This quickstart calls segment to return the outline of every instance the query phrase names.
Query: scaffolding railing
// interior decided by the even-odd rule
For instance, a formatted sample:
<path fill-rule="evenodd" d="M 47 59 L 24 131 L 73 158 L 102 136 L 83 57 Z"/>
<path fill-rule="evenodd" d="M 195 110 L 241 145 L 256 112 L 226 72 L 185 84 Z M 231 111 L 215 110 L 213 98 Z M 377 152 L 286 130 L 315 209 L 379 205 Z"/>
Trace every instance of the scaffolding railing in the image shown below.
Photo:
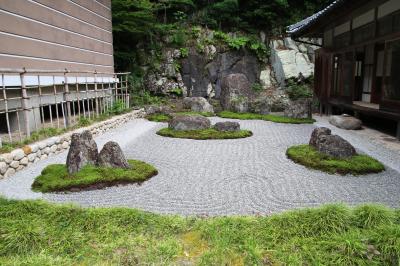
<path fill-rule="evenodd" d="M 16 69 L 0 69 L 0 138 L 11 143 L 29 138 L 32 132 L 47 128 L 68 128 L 76 125 L 81 118 L 94 119 L 105 114 L 109 114 L 116 107 L 125 109 L 130 108 L 130 99 L 128 79 L 129 73 L 112 73 L 92 71 L 74 71 L 66 69 L 60 70 Z"/>

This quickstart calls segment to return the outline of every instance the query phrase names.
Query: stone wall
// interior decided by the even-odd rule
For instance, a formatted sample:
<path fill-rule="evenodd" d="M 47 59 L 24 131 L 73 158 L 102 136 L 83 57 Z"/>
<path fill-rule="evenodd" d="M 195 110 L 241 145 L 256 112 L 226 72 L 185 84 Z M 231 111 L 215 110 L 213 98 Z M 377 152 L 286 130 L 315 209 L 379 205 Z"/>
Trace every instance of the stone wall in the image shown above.
<path fill-rule="evenodd" d="M 72 134 L 78 132 L 85 130 L 90 130 L 94 137 L 96 136 L 121 125 L 133 119 L 144 117 L 145 113 L 143 109 L 132 111 L 132 112 L 114 117 L 105 121 L 100 122 L 87 127 L 68 132 L 62 135 L 54 137 L 31 144 L 27 145 L 22 148 L 16 149 L 9 153 L 4 154 L 0 154 L 0 179 L 8 177 L 12 175 L 17 171 L 21 170 L 41 160 L 43 160 L 50 156 L 61 153 L 69 148 Z"/>

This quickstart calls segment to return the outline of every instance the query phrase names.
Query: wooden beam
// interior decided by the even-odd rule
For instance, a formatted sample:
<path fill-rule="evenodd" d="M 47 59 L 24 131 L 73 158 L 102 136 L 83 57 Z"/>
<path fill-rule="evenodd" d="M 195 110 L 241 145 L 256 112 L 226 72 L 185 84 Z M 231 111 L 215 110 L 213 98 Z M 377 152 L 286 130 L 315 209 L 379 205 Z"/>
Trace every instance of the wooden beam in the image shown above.
<path fill-rule="evenodd" d="M 400 121 L 397 121 L 397 128 L 396 137 L 399 141 L 400 139 Z"/>

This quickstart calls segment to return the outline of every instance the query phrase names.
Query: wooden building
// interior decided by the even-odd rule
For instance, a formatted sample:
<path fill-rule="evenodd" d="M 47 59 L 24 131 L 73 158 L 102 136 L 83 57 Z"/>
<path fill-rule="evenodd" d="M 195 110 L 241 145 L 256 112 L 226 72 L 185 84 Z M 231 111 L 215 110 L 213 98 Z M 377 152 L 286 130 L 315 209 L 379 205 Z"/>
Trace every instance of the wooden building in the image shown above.
<path fill-rule="evenodd" d="M 302 38 L 323 38 L 323 46 L 316 52 L 315 75 L 315 94 L 321 102 L 322 110 L 328 113 L 335 112 L 352 112 L 363 117 L 369 116 L 384 119 L 391 123 L 396 123 L 397 129 L 397 138 L 400 138 L 400 0 L 337 0 L 323 10 L 304 20 L 289 27 L 287 32 L 295 39 L 301 41 Z"/>

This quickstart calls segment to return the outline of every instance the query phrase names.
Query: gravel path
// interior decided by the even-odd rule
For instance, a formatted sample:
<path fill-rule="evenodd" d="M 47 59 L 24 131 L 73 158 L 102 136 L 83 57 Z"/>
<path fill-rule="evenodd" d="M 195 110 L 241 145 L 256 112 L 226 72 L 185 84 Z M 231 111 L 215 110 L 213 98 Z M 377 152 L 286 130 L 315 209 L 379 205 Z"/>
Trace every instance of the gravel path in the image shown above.
<path fill-rule="evenodd" d="M 34 179 L 47 164 L 65 162 L 66 153 L 59 154 L 21 171 L 11 178 L 0 181 L 0 193 L 7 197 L 20 199 L 43 198 L 53 202 L 73 202 L 85 206 L 124 206 L 138 208 L 159 213 L 170 213 L 188 215 L 205 215 L 268 214 L 294 208 L 313 206 L 334 202 L 343 202 L 353 205 L 369 202 L 381 203 L 393 207 L 400 207 L 400 154 L 381 147 L 355 134 L 334 129 L 335 131 L 353 143 L 359 150 L 375 156 L 390 167 L 384 173 L 361 176 L 338 176 L 307 169 L 286 158 L 285 152 L 288 146 L 306 143 L 315 125 L 291 125 L 279 124 L 263 121 L 240 121 L 242 128 L 252 130 L 254 134 L 252 138 L 233 140 L 213 140 L 205 141 L 165 138 L 154 134 L 157 130 L 166 125 L 139 119 L 128 123 L 117 130 L 110 131 L 96 139 L 100 146 L 110 139 L 119 142 L 128 158 L 143 160 L 157 166 L 159 174 L 141 185 L 132 185 L 108 188 L 102 190 L 73 193 L 43 194 L 30 191 L 30 186 Z M 316 125 L 325 125 L 325 121 L 321 120 Z M 211 118 L 215 122 L 223 119 Z"/>

